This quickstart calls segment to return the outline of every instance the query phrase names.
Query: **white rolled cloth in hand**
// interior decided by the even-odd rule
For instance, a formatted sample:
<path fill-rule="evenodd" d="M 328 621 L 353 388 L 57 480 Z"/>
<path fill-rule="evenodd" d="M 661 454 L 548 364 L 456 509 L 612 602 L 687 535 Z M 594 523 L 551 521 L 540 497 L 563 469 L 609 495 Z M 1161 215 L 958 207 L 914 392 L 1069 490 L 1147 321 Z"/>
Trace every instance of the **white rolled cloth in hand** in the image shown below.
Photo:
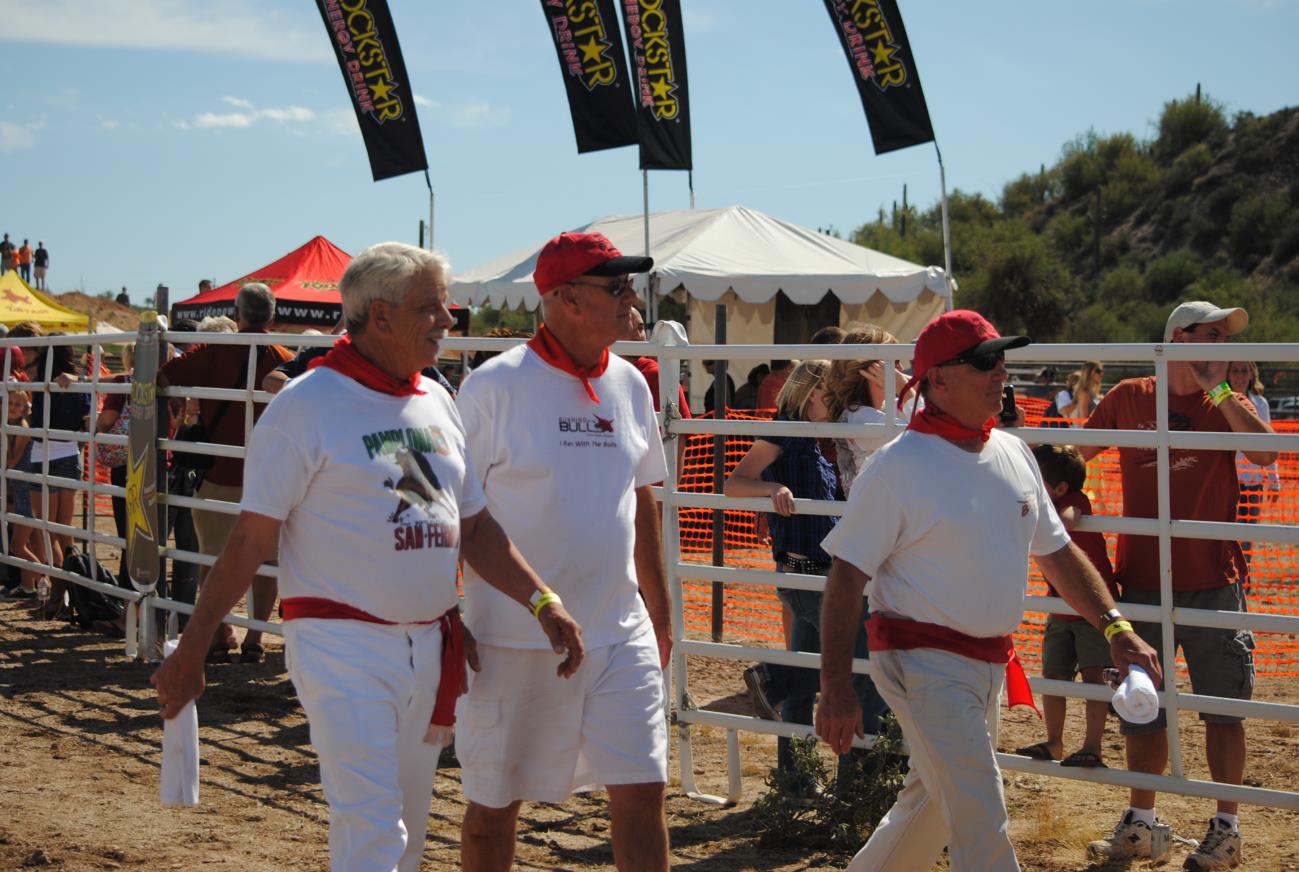
<path fill-rule="evenodd" d="M 1155 688 L 1147 672 L 1141 666 L 1131 665 L 1127 677 L 1114 693 L 1112 703 L 1115 711 L 1126 721 L 1136 724 L 1148 724 L 1157 717 L 1160 706 Z"/>
<path fill-rule="evenodd" d="M 199 747 L 197 711 L 194 701 L 189 701 L 175 717 L 163 721 L 163 750 L 161 770 L 160 797 L 163 805 L 199 805 Z M 177 646 L 177 641 L 170 640 L 164 644 L 164 657 L 172 655 Z"/>

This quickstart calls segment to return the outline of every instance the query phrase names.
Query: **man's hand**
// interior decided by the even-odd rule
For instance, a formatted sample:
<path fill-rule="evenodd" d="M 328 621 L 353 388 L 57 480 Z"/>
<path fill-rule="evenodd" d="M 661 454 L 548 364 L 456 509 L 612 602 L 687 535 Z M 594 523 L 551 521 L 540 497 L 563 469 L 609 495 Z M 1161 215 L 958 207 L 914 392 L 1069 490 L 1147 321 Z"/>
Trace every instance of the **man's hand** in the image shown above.
<path fill-rule="evenodd" d="M 669 666 L 673 642 L 670 621 L 662 624 L 654 623 L 654 629 L 660 660 L 661 669 L 666 670 Z"/>
<path fill-rule="evenodd" d="M 470 670 L 477 672 L 481 672 L 481 664 L 476 637 L 472 633 L 462 621 L 461 625 L 466 663 Z M 468 682 L 462 689 L 462 695 L 468 692 Z"/>
<path fill-rule="evenodd" d="M 1126 678 L 1130 666 L 1135 665 L 1145 669 L 1157 689 L 1162 686 L 1162 672 L 1157 652 L 1134 632 L 1126 631 L 1115 635 L 1110 644 L 1112 664 L 1119 669 L 1120 679 Z"/>
<path fill-rule="evenodd" d="M 173 719 L 188 702 L 198 699 L 205 691 L 205 683 L 203 651 L 199 651 L 198 656 L 189 656 L 187 652 L 179 649 L 165 659 L 149 680 L 156 689 L 163 719 Z"/>
<path fill-rule="evenodd" d="M 840 755 L 845 754 L 852 748 L 853 737 L 865 738 L 860 705 L 850 683 L 843 687 L 827 688 L 823 686 L 815 717 L 816 734 L 828 744 L 833 753 Z"/>
<path fill-rule="evenodd" d="M 585 653 L 581 627 L 563 607 L 561 603 L 551 602 L 542 608 L 538 616 L 541 627 L 550 642 L 555 654 L 568 654 L 557 668 L 557 675 L 566 679 L 575 674 L 582 662 Z"/>
<path fill-rule="evenodd" d="M 1229 365 L 1229 361 L 1205 361 L 1201 362 L 1190 362 L 1190 368 L 1199 386 L 1206 392 L 1226 381 Z"/>

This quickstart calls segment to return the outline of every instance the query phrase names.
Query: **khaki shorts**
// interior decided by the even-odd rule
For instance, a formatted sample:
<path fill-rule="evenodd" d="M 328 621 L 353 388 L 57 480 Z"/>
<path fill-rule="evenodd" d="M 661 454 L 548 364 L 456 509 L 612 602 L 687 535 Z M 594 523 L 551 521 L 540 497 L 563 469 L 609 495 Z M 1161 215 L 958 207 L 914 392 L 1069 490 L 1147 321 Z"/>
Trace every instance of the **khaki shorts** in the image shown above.
<path fill-rule="evenodd" d="M 1087 668 L 1102 668 L 1111 666 L 1110 647 L 1103 634 L 1084 620 L 1070 621 L 1048 616 L 1043 638 L 1043 677 L 1071 681 L 1077 673 Z"/>
<path fill-rule="evenodd" d="M 224 548 L 238 518 L 238 514 L 229 514 L 217 511 L 209 511 L 195 508 L 192 513 L 195 530 L 198 539 L 200 553 L 211 556 L 218 556 Z M 238 504 L 242 496 L 242 486 L 229 486 L 203 481 L 195 491 L 194 496 L 199 499 L 223 501 Z M 268 561 L 277 560 L 278 546 L 275 551 Z"/>
<path fill-rule="evenodd" d="M 588 650 L 578 673 L 567 680 L 555 674 L 560 658 L 548 650 L 514 649 L 479 644 L 482 672 L 472 674 L 470 691 L 460 702 L 455 746 L 461 763 L 463 792 L 469 800 L 488 807 L 503 808 L 518 800 L 562 803 L 571 793 L 609 785 L 667 783 L 667 726 L 663 708 L 665 695 L 654 632 L 648 631 L 622 643 Z"/>
<path fill-rule="evenodd" d="M 1175 625 L 1175 645 L 1181 648 L 1188 670 L 1192 690 L 1195 694 L 1236 699 L 1250 699 L 1254 688 L 1253 637 L 1249 631 Z M 1173 607 L 1225 611 L 1246 611 L 1246 603 L 1238 585 L 1226 585 L 1218 588 L 1173 592 Z M 1133 621 L 1134 631 L 1163 657 L 1162 624 Z M 1159 731 L 1166 726 L 1166 713 L 1162 708 L 1157 718 L 1149 724 L 1137 725 L 1121 720 L 1121 731 L 1125 736 Z M 1123 594 L 1121 602 L 1155 605 L 1159 603 L 1159 591 L 1131 590 Z M 1204 713 L 1199 718 L 1207 723 L 1240 723 L 1244 717 Z"/>

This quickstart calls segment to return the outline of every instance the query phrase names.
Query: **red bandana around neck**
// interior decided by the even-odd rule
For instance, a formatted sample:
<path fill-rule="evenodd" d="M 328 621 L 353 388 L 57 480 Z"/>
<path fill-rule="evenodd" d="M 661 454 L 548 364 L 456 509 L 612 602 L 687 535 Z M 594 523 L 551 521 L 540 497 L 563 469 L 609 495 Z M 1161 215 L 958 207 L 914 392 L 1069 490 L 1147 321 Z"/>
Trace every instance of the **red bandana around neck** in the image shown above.
<path fill-rule="evenodd" d="M 332 349 L 322 357 L 310 362 L 308 369 L 325 366 L 352 378 L 365 387 L 375 391 L 399 397 L 425 394 L 418 386 L 422 375 L 418 371 L 406 379 L 399 379 L 385 372 L 358 352 L 347 335 L 339 337 Z"/>
<path fill-rule="evenodd" d="M 962 441 L 978 437 L 983 444 L 989 440 L 991 431 L 995 425 L 995 418 L 989 417 L 980 430 L 968 427 L 949 414 L 928 403 L 923 409 L 916 410 L 908 425 L 908 429 L 945 438 L 951 441 Z"/>
<path fill-rule="evenodd" d="M 551 331 L 543 323 L 527 344 L 540 358 L 550 365 L 579 379 L 590 399 L 597 404 L 601 402 L 590 382 L 590 378 L 597 378 L 603 374 L 607 368 L 609 360 L 608 348 L 602 350 L 600 361 L 593 366 L 583 367 L 577 364 Z"/>

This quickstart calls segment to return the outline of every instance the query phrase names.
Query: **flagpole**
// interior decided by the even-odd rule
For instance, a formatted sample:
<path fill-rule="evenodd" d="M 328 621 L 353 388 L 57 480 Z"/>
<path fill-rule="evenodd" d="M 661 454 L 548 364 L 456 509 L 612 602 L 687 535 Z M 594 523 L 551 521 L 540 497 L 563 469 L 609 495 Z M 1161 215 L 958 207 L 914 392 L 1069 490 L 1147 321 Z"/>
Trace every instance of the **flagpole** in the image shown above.
<path fill-rule="evenodd" d="M 948 211 L 948 201 L 945 183 L 945 171 L 940 150 L 935 137 L 934 142 L 940 174 L 941 210 L 945 265 L 945 283 L 947 291 L 947 295 L 944 305 L 945 311 L 951 311 L 954 307 L 954 297 L 952 273 L 950 231 Z"/>
<path fill-rule="evenodd" d="M 649 201 L 648 170 L 642 168 L 643 184 L 643 223 L 645 251 L 645 256 L 650 257 Z M 647 284 L 646 295 L 646 320 L 653 324 L 657 319 L 657 309 L 652 282 Z"/>
<path fill-rule="evenodd" d="M 434 214 L 435 198 L 427 168 L 424 171 L 424 175 L 429 192 L 429 215 L 428 250 L 434 251 L 434 244 L 433 240 L 434 232 Z"/>
<path fill-rule="evenodd" d="M 691 210 L 695 209 L 696 204 L 695 201 L 695 192 L 693 186 L 693 172 L 691 169 L 688 173 L 689 201 Z"/>

